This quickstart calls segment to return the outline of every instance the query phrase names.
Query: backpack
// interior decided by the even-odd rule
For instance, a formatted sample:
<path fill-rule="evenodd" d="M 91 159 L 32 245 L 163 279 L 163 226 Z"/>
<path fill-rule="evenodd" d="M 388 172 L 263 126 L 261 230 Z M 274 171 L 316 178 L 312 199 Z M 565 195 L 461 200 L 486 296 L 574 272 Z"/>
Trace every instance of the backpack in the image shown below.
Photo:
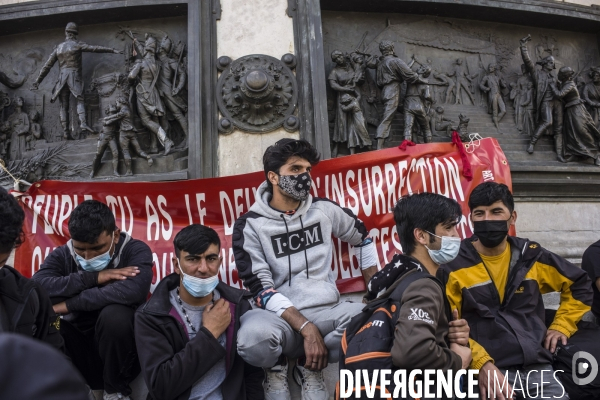
<path fill-rule="evenodd" d="M 579 330 L 569 338 L 565 347 L 559 341 L 553 362 L 554 371 L 561 370 L 565 372 L 556 372 L 556 375 L 571 399 L 584 400 L 591 400 L 600 399 L 600 371 L 596 368 L 597 375 L 591 382 L 583 385 L 576 384 L 573 378 L 573 365 L 578 370 L 586 371 L 581 368 L 583 363 L 591 364 L 589 360 L 580 356 L 574 359 L 575 354 L 581 351 L 587 352 L 600 363 L 600 346 L 597 345 L 600 338 L 600 327 L 590 322 L 582 321 L 578 325 Z M 581 374 L 576 370 L 576 376 L 581 379 L 590 376 L 590 372 Z"/>
<path fill-rule="evenodd" d="M 371 301 L 364 307 L 362 311 L 351 319 L 342 336 L 339 361 L 339 371 L 346 369 L 352 371 L 353 377 L 356 370 L 366 370 L 370 380 L 373 379 L 374 371 L 382 369 L 395 370 L 392 360 L 391 351 L 394 341 L 395 327 L 399 317 L 403 293 L 409 285 L 417 280 L 424 278 L 432 279 L 442 286 L 441 281 L 424 271 L 410 270 L 398 282 L 397 286 L 389 296 Z M 380 389 L 377 385 L 374 393 L 367 393 L 364 383 L 364 372 L 361 372 L 361 394 L 356 394 L 355 389 L 348 399 L 363 398 L 379 398 Z M 387 392 L 393 394 L 395 386 L 392 378 L 387 388 Z M 340 382 L 337 382 L 335 399 L 340 399 Z M 449 306 L 445 299 L 446 315 L 450 315 Z"/>

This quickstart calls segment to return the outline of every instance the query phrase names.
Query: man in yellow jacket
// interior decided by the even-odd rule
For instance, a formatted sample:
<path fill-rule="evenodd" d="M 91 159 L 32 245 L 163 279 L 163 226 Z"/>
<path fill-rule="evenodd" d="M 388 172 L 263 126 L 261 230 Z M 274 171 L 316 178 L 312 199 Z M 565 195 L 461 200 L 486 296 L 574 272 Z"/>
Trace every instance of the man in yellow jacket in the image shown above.
<path fill-rule="evenodd" d="M 517 216 L 512 195 L 506 185 L 489 181 L 476 187 L 470 195 L 469 202 L 474 236 L 462 241 L 459 254 L 453 261 L 439 268 L 438 277 L 444 283 L 451 309 L 459 309 L 460 318 L 466 319 L 470 327 L 470 344 L 473 359 L 470 368 L 479 369 L 479 389 L 481 398 L 512 399 L 515 392 L 522 397 L 568 399 L 563 387 L 556 379 L 551 365 L 552 355 L 558 343 L 566 344 L 569 337 L 577 331 L 577 323 L 590 308 L 593 297 L 590 280 L 584 271 L 532 241 L 508 235 L 509 228 L 515 225 Z M 561 304 L 550 327 L 546 329 L 542 293 L 560 292 Z"/>

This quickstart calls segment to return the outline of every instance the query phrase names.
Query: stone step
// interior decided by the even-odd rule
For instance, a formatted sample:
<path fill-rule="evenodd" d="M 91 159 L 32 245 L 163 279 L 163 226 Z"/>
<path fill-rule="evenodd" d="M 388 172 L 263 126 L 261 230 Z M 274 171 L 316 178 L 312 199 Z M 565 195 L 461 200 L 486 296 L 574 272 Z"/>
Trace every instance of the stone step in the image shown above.
<path fill-rule="evenodd" d="M 166 156 L 158 155 L 151 155 L 154 164 L 150 167 L 146 159 L 139 157 L 132 157 L 132 170 L 135 175 L 148 174 L 156 174 L 156 171 L 172 171 L 174 172 L 187 170 L 187 151 L 179 151 Z M 113 177 L 112 154 L 108 160 L 103 160 L 101 165 L 96 174 L 96 177 Z M 120 160 L 119 165 L 119 172 L 123 175 L 126 171 L 124 160 Z M 91 172 L 91 162 L 89 171 Z"/>
<path fill-rule="evenodd" d="M 557 162 L 557 156 L 555 152 L 551 151 L 540 151 L 538 150 L 533 153 L 535 154 L 530 154 L 525 151 L 504 151 L 506 157 L 509 162 L 524 162 L 553 161 Z"/>

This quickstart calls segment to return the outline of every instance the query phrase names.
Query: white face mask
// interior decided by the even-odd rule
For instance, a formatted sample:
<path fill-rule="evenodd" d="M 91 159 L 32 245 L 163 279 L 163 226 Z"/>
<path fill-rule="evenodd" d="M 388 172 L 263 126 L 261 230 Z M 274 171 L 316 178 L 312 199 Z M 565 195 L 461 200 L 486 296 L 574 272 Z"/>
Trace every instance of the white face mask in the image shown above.
<path fill-rule="evenodd" d="M 426 232 L 436 237 L 441 238 L 441 248 L 438 250 L 433 250 L 426 246 L 427 249 L 432 261 L 439 265 L 445 264 L 450 262 L 456 258 L 458 254 L 460 249 L 461 239 L 460 237 L 455 237 L 445 236 L 441 237 L 430 232 Z"/>

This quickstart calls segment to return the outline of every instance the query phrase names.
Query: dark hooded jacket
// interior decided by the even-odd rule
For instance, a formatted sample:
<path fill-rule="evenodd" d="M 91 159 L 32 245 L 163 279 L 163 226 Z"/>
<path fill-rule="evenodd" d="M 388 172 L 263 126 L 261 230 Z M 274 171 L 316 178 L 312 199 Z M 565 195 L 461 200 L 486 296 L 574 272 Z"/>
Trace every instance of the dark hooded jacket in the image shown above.
<path fill-rule="evenodd" d="M 206 373 L 221 359 L 225 356 L 226 364 L 226 377 L 221 386 L 223 399 L 250 400 L 261 400 L 265 398 L 262 383 L 264 376 L 263 370 L 245 363 L 237 352 L 236 345 L 241 315 L 251 309 L 249 301 L 252 297 L 249 292 L 230 287 L 222 282 L 218 284 L 217 289 L 222 297 L 230 303 L 232 319 L 226 331 L 226 348 L 222 347 L 217 340 L 204 326 L 190 341 L 186 325 L 170 301 L 168 293 L 179 285 L 179 275 L 174 273 L 163 279 L 155 289 L 151 298 L 135 312 L 135 338 L 143 376 L 149 391 L 148 400 L 188 400 L 193 384 Z"/>
<path fill-rule="evenodd" d="M 59 350 L 64 352 L 64 342 L 58 330 L 60 326 L 60 320 L 54 311 L 48 295 L 40 285 L 32 280 L 26 278 L 13 268 L 6 265 L 0 269 L 0 331 L 19 333 L 43 341 Z"/>

